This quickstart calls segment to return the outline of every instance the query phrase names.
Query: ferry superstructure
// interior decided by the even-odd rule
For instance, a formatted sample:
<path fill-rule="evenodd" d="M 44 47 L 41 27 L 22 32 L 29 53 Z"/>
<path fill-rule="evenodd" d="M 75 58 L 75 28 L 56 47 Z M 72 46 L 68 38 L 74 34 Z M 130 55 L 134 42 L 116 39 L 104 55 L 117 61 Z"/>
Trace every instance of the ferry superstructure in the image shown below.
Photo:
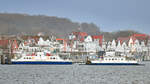
<path fill-rule="evenodd" d="M 72 60 L 68 59 L 69 58 L 65 59 L 61 58 L 59 55 L 59 53 L 62 53 L 58 51 L 59 49 L 58 42 L 47 40 L 45 41 L 41 38 L 38 39 L 40 40 L 36 43 L 37 42 L 32 42 L 30 39 L 29 41 L 20 43 L 19 47 L 14 50 L 13 52 L 14 56 L 12 56 L 11 63 L 12 64 L 72 64 Z"/>
<path fill-rule="evenodd" d="M 107 56 L 109 57 L 104 57 L 99 59 L 93 60 L 87 60 L 86 64 L 95 65 L 138 65 L 139 64 L 138 60 L 132 59 L 133 60 L 129 59 L 125 58 L 127 57 L 114 56 L 116 57 L 111 57 Z"/>
<path fill-rule="evenodd" d="M 11 63 L 14 64 L 72 64 L 72 60 L 67 59 L 63 59 L 61 58 L 57 55 L 53 55 L 47 54 L 43 52 L 38 52 L 31 55 L 23 54 L 21 55 L 23 56 L 16 58 L 18 57 L 11 59 Z"/>

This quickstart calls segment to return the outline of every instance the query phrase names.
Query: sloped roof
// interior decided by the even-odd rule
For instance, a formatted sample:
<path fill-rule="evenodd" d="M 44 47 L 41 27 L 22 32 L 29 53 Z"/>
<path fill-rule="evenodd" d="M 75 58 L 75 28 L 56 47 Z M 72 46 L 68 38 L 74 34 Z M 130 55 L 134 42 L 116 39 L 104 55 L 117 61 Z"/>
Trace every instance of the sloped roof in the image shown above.
<path fill-rule="evenodd" d="M 117 43 L 119 40 L 121 44 L 124 42 L 128 42 L 130 38 L 131 37 L 118 37 L 117 39 Z"/>
<path fill-rule="evenodd" d="M 9 44 L 9 40 L 0 40 L 0 46 L 4 47 L 5 45 L 5 47 Z"/>
<path fill-rule="evenodd" d="M 73 32 L 74 35 L 78 35 L 84 37 L 89 35 L 85 32 Z"/>
<path fill-rule="evenodd" d="M 133 34 L 132 36 L 126 37 L 119 37 L 118 36 L 117 41 L 120 41 L 122 45 L 123 42 L 126 42 L 127 43 L 131 37 L 134 43 L 136 39 L 140 41 L 141 43 L 141 41 L 145 41 L 148 37 L 148 35 L 144 34 Z"/>
<path fill-rule="evenodd" d="M 94 35 L 93 34 L 92 39 L 103 39 L 103 35 Z"/>
<path fill-rule="evenodd" d="M 17 40 L 14 40 L 12 44 L 12 49 L 18 48 L 18 45 Z"/>
<path fill-rule="evenodd" d="M 147 37 L 147 35 L 145 34 L 134 34 L 131 36 L 138 37 Z"/>
<path fill-rule="evenodd" d="M 132 36 L 139 40 L 146 40 L 148 37 L 148 35 L 144 34 L 133 34 Z"/>
<path fill-rule="evenodd" d="M 71 32 L 77 37 L 73 39 L 76 40 L 77 40 L 77 38 L 81 41 L 83 42 L 86 36 L 87 36 L 89 35 L 85 32 Z"/>
<path fill-rule="evenodd" d="M 95 39 L 99 39 L 99 44 L 102 45 L 103 37 L 103 35 L 93 35 L 92 37 L 93 41 Z"/>

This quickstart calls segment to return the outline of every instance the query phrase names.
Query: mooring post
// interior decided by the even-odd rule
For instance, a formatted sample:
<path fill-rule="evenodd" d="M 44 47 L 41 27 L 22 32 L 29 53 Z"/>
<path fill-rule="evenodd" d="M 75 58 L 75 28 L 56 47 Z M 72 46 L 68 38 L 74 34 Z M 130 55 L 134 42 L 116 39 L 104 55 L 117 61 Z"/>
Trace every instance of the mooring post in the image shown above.
<path fill-rule="evenodd" d="M 5 64 L 5 56 L 3 54 L 1 57 L 1 64 Z"/>
<path fill-rule="evenodd" d="M 8 60 L 8 64 L 11 64 L 11 54 L 9 54 L 7 60 Z"/>

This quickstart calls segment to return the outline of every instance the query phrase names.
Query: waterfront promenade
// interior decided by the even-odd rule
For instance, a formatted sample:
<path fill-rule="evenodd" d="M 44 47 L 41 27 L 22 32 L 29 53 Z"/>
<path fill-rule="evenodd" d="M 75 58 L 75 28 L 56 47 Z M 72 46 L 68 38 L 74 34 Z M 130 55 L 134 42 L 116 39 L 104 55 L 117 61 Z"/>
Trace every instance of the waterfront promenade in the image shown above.
<path fill-rule="evenodd" d="M 70 65 L 0 65 L 0 84 L 150 84 L 150 62 L 144 62 L 142 63 L 146 65 L 136 66 L 104 66 L 80 65 L 76 64 Z"/>

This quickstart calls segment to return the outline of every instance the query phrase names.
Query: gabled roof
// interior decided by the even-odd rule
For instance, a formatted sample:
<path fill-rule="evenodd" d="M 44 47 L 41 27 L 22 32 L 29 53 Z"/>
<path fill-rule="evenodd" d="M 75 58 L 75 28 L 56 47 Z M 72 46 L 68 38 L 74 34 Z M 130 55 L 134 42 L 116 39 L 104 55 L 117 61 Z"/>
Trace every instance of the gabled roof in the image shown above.
<path fill-rule="evenodd" d="M 122 45 L 124 41 L 126 43 L 129 42 L 130 38 L 132 38 L 133 42 L 135 42 L 136 38 L 133 36 L 129 36 L 131 37 L 118 37 L 117 39 L 117 43 L 119 40 Z"/>
<path fill-rule="evenodd" d="M 147 37 L 147 35 L 145 34 L 134 34 L 131 36 L 138 37 Z"/>
<path fill-rule="evenodd" d="M 3 47 L 8 45 L 9 44 L 9 40 L 0 40 L 0 46 L 2 46 Z"/>
<path fill-rule="evenodd" d="M 92 39 L 103 39 L 103 35 L 94 35 L 93 34 Z"/>
<path fill-rule="evenodd" d="M 117 43 L 119 40 L 121 44 L 124 42 L 128 42 L 130 38 L 131 37 L 118 37 L 117 39 Z"/>
<path fill-rule="evenodd" d="M 56 38 L 56 40 L 66 40 L 61 38 L 60 38 Z"/>
<path fill-rule="evenodd" d="M 79 39 L 82 43 L 83 42 L 85 37 L 89 35 L 85 32 L 72 32 L 74 36 L 75 34 L 76 38 L 73 39 L 75 40 Z"/>
<path fill-rule="evenodd" d="M 146 40 L 148 37 L 148 35 L 144 34 L 133 34 L 132 36 L 139 40 Z"/>
<path fill-rule="evenodd" d="M 89 35 L 85 32 L 73 32 L 74 35 L 78 35 L 84 37 Z"/>
<path fill-rule="evenodd" d="M 147 39 L 148 37 L 148 35 L 144 34 L 133 34 L 132 36 L 126 37 L 119 37 L 118 36 L 117 41 L 120 41 L 122 45 L 123 42 L 126 42 L 127 43 L 131 37 L 134 43 L 136 39 L 137 40 L 142 41 Z"/>
<path fill-rule="evenodd" d="M 103 37 L 103 35 L 93 35 L 92 37 L 93 41 L 95 39 L 99 39 L 99 43 L 102 47 Z"/>
<path fill-rule="evenodd" d="M 12 49 L 14 49 L 18 48 L 18 45 L 17 40 L 14 40 L 12 44 Z"/>

